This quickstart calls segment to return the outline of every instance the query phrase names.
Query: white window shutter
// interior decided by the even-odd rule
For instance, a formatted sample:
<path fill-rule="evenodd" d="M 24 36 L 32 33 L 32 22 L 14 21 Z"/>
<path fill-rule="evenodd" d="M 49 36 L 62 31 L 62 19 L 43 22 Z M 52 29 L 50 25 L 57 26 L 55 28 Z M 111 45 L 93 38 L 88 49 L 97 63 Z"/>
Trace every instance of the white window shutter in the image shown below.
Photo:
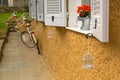
<path fill-rule="evenodd" d="M 36 12 L 35 4 L 35 0 L 29 0 L 30 10 L 29 8 L 30 12 L 29 10 L 30 16 L 33 20 L 34 19 L 36 18 L 35 10 Z"/>
<path fill-rule="evenodd" d="M 45 18 L 44 16 L 45 21 L 45 25 L 55 26 L 59 26 L 63 27 L 68 26 L 65 24 L 67 24 L 66 20 L 67 22 L 66 17 L 66 0 L 44 0 L 44 10 Z"/>
<path fill-rule="evenodd" d="M 92 1 L 91 4 L 92 9 L 91 14 L 91 21 L 90 25 L 91 31 L 95 37 L 101 41 L 102 42 L 108 42 L 109 40 L 109 0 L 90 0 Z"/>
<path fill-rule="evenodd" d="M 43 0 L 37 0 L 37 20 L 39 21 L 43 21 Z"/>
<path fill-rule="evenodd" d="M 77 25 L 77 16 L 78 16 L 76 11 L 78 6 L 81 5 L 81 1 L 79 0 L 69 0 L 69 11 L 68 9 L 69 13 L 69 22 L 68 26 L 71 27 L 78 28 L 76 27 Z"/>
<path fill-rule="evenodd" d="M 80 0 L 82 1 L 82 5 L 87 4 L 85 5 L 90 5 L 91 0 Z"/>
<path fill-rule="evenodd" d="M 29 14 L 30 18 L 32 14 L 32 8 L 31 10 L 32 6 L 32 2 L 31 1 L 33 0 L 29 0 Z"/>

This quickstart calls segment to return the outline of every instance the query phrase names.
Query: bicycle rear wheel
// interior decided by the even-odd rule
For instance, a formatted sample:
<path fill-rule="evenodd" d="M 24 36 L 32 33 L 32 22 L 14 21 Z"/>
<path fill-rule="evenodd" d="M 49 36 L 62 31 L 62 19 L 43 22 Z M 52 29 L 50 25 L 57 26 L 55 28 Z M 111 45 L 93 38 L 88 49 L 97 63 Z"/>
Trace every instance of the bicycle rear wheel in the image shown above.
<path fill-rule="evenodd" d="M 21 39 L 24 44 L 28 47 L 30 48 L 34 48 L 36 44 L 34 42 L 32 38 L 28 32 L 26 31 L 25 31 L 21 33 Z"/>
<path fill-rule="evenodd" d="M 38 43 L 36 43 L 36 48 L 39 55 L 41 54 L 41 52 L 39 48 Z"/>

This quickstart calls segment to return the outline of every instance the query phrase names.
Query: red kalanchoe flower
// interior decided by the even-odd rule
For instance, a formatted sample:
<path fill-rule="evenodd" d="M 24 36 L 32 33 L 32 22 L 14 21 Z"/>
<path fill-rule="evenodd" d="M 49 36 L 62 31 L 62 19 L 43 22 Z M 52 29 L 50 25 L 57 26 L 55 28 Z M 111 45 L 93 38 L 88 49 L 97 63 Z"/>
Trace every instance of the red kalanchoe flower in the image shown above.
<path fill-rule="evenodd" d="M 91 12 L 89 11 L 91 11 L 91 7 L 89 6 L 87 6 L 87 11 Z"/>
<path fill-rule="evenodd" d="M 82 6 L 78 6 L 78 10 L 82 10 Z"/>
<path fill-rule="evenodd" d="M 80 12 L 80 10 L 77 10 L 78 15 Z"/>
<path fill-rule="evenodd" d="M 82 9 L 84 10 L 87 10 L 87 5 L 82 5 Z"/>
<path fill-rule="evenodd" d="M 82 17 L 86 17 L 86 16 L 90 15 L 91 7 L 87 5 L 83 4 L 85 5 L 79 6 L 77 8 L 77 13 Z"/>

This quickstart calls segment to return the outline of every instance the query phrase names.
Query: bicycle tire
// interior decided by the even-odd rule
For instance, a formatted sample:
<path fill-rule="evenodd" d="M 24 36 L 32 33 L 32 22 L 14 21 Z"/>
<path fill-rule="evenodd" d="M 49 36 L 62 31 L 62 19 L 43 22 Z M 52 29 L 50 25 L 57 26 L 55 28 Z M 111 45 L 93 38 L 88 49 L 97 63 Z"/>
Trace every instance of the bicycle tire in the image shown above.
<path fill-rule="evenodd" d="M 39 56 L 41 53 L 41 52 L 38 45 L 38 40 L 36 44 L 36 49 L 37 49 Z"/>
<path fill-rule="evenodd" d="M 36 40 L 36 38 L 34 34 L 34 33 L 35 32 L 31 33 L 31 36 L 36 46 L 35 47 L 37 50 L 37 52 L 40 56 L 41 52 L 38 44 L 38 40 Z"/>
<path fill-rule="evenodd" d="M 29 33 L 27 31 L 23 31 L 21 34 L 21 40 L 25 45 L 26 46 L 30 48 L 34 48 L 36 44 L 34 42 L 32 38 L 33 37 L 30 37 Z"/>

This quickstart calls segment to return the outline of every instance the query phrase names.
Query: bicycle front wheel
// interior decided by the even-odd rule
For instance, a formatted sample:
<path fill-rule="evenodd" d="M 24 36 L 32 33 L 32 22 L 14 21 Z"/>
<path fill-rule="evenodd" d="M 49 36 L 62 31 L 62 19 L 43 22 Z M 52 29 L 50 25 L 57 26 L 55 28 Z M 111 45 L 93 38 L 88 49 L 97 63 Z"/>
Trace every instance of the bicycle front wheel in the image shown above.
<path fill-rule="evenodd" d="M 26 31 L 25 31 L 21 33 L 21 39 L 24 44 L 28 47 L 30 48 L 34 48 L 35 46 L 35 44 L 32 38 L 28 32 Z"/>

